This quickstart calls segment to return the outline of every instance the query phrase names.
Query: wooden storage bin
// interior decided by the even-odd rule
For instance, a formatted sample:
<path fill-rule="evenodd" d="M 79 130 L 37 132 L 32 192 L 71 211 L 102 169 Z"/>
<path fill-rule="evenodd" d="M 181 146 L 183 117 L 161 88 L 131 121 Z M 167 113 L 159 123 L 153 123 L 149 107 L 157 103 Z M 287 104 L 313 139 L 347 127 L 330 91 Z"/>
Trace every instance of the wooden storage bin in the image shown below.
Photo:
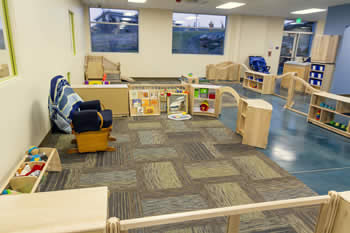
<path fill-rule="evenodd" d="M 10 175 L 3 185 L 0 186 L 0 192 L 7 188 L 11 188 L 15 191 L 26 193 L 34 193 L 38 187 L 41 181 L 45 174 L 49 171 L 53 171 L 58 172 L 62 171 L 62 168 L 58 152 L 55 148 L 39 148 L 39 153 L 45 152 L 48 158 L 46 162 L 42 161 L 30 162 L 24 162 L 29 152 L 26 152 L 24 158 L 20 161 L 16 167 L 10 174 Z M 32 167 L 38 164 L 45 164 L 44 168 L 41 171 L 39 177 L 33 176 L 14 176 L 19 168 L 23 168 L 27 163 Z"/>

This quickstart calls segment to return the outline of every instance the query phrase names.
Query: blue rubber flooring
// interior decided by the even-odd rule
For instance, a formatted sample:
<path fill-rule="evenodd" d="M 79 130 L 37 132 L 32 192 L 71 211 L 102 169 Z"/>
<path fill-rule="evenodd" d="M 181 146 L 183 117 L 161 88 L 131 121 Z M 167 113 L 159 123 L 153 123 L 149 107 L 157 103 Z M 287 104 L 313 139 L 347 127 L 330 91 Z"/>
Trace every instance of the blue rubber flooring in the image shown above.
<path fill-rule="evenodd" d="M 280 166 L 298 178 L 315 191 L 321 195 L 327 194 L 329 190 L 342 191 L 350 191 L 350 139 L 344 137 L 317 126 L 307 123 L 307 118 L 289 110 L 283 108 L 286 102 L 284 99 L 271 95 L 263 95 L 243 88 L 238 84 L 233 84 L 232 87 L 242 96 L 249 98 L 262 98 L 273 105 L 273 110 L 271 122 L 269 141 L 267 148 L 260 150 L 263 152 Z M 234 130 L 236 129 L 237 107 L 224 107 L 220 119 L 226 126 Z M 309 103 L 309 98 L 304 96 L 297 96 L 295 99 L 295 108 L 304 112 L 308 112 L 308 106 L 304 103 Z"/>

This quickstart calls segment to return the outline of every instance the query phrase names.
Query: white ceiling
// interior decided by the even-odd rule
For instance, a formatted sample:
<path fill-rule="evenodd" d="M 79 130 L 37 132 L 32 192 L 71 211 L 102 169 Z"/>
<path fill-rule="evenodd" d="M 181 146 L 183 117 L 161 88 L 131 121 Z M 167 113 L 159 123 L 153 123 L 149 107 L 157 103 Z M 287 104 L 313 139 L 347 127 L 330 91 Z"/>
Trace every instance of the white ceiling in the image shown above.
<path fill-rule="evenodd" d="M 180 3 L 176 3 L 176 0 L 147 0 L 146 4 L 134 3 L 130 3 L 126 0 L 81 0 L 84 4 L 96 7 L 98 6 L 114 8 L 132 9 L 143 8 L 169 9 L 178 12 L 189 12 L 213 14 L 221 14 L 225 15 L 236 14 L 250 15 L 267 16 L 277 16 L 287 18 L 297 18 L 298 16 L 289 13 L 293 11 L 311 8 L 327 8 L 330 6 L 340 5 L 350 3 L 350 0 L 184 0 Z M 229 10 L 216 9 L 216 6 L 230 1 L 234 1 L 247 3 L 247 5 L 237 8 Z M 318 20 L 326 17 L 326 12 L 306 15 L 300 15 L 301 18 L 307 20 Z M 189 3 L 186 1 L 196 2 L 198 3 Z"/>

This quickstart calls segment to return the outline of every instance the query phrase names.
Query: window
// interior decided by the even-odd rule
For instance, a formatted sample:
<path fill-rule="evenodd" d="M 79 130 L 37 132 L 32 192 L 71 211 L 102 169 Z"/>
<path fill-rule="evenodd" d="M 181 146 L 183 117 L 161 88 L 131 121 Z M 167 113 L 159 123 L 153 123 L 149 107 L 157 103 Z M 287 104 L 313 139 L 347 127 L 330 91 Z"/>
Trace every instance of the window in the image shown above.
<path fill-rule="evenodd" d="M 98 8 L 90 8 L 90 22 L 91 44 L 91 52 L 138 52 L 138 11 L 132 10 L 106 9 Z"/>
<path fill-rule="evenodd" d="M 223 55 L 224 53 L 225 30 L 226 26 L 226 16 L 212 15 L 193 14 L 179 13 L 173 13 L 173 40 L 172 51 L 173 53 L 190 54 L 204 54 Z"/>

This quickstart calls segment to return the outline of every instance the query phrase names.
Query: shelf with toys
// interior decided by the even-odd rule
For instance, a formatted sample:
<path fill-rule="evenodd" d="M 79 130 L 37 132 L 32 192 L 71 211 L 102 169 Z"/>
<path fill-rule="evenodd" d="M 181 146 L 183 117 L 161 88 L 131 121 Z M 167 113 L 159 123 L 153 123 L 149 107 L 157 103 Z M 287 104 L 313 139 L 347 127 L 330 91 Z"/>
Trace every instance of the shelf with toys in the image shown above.
<path fill-rule="evenodd" d="M 166 84 L 154 84 L 156 85 L 148 84 L 133 84 L 129 86 L 129 98 L 130 116 L 152 116 L 159 115 L 163 112 L 168 112 L 168 98 L 173 94 L 188 94 L 188 85 Z M 186 110 L 187 104 L 183 104 Z M 187 101 L 188 97 L 184 97 Z"/>
<path fill-rule="evenodd" d="M 314 124 L 322 127 L 334 132 L 342 135 L 346 137 L 350 137 L 350 98 L 336 95 L 330 93 L 324 92 L 317 92 L 312 95 L 308 117 L 308 121 Z"/>
<path fill-rule="evenodd" d="M 244 76 L 243 83 L 243 87 L 254 91 L 263 94 L 272 94 L 274 93 L 275 81 L 275 76 L 270 74 L 266 74 L 252 71 L 246 71 Z"/>
<path fill-rule="evenodd" d="M 219 96 L 220 86 L 210 85 L 192 85 L 191 88 L 191 93 L 192 99 L 191 97 L 192 114 L 195 115 L 207 115 L 211 116 L 218 117 L 220 109 L 219 105 L 220 101 L 217 97 Z"/>
<path fill-rule="evenodd" d="M 5 185 L 0 186 L 0 190 L 2 195 L 16 194 L 23 193 L 34 193 L 37 189 L 40 183 L 47 174 L 48 171 L 53 171 L 60 172 L 62 169 L 60 159 L 57 150 L 54 148 L 43 148 L 31 147 L 26 153 L 24 157 L 18 164 L 14 170 L 10 175 L 4 184 Z"/>
<path fill-rule="evenodd" d="M 334 64 L 316 63 L 312 63 L 311 65 L 311 69 L 308 81 L 310 85 L 312 85 L 314 88 L 319 89 L 323 91 L 329 91 L 332 81 L 335 68 Z"/>

